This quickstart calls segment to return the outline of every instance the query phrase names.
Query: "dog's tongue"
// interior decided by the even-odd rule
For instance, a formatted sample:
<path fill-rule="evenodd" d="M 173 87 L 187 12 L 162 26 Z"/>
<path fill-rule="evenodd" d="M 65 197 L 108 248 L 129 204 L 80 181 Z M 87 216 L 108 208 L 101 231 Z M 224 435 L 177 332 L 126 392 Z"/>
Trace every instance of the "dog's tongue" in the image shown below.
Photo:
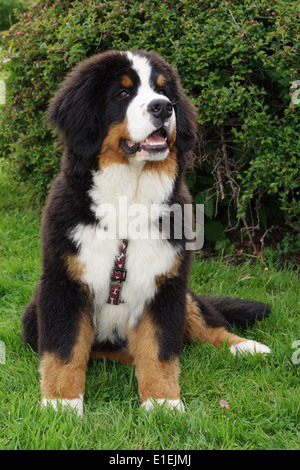
<path fill-rule="evenodd" d="M 144 150 L 155 150 L 164 149 L 167 147 L 167 143 L 165 139 L 161 134 L 160 132 L 156 131 L 150 135 L 147 139 L 140 144 L 140 148 Z"/>

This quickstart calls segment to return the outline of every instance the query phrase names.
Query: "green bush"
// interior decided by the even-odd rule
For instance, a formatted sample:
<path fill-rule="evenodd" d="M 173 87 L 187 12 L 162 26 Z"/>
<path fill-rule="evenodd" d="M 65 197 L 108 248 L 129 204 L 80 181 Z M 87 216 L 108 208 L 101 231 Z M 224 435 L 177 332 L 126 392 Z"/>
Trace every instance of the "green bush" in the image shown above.
<path fill-rule="evenodd" d="M 207 220 L 207 234 L 219 249 L 232 249 L 231 244 L 223 233 L 247 236 L 255 249 L 255 236 L 286 229 L 293 241 L 289 243 L 289 251 L 297 249 L 294 234 L 299 233 L 299 177 L 299 107 L 290 95 L 298 93 L 292 87 L 294 82 L 300 79 L 299 44 L 299 1 L 223 1 L 219 2 L 183 0 L 107 1 L 100 3 L 94 0 L 53 2 L 36 0 L 11 29 L 3 34 L 2 42 L 6 50 L 7 98 L 6 107 L 1 110 L 2 115 L 0 151 L 15 163 L 20 178 L 30 180 L 37 194 L 44 196 L 58 168 L 62 149 L 43 120 L 48 101 L 67 72 L 87 56 L 110 49 L 139 49 L 154 50 L 171 62 L 180 74 L 185 90 L 193 100 L 199 112 L 199 140 L 195 155 L 195 171 L 187 175 L 187 181 L 197 203 L 205 203 Z M 215 217 L 219 223 L 219 229 L 214 229 Z"/>
<path fill-rule="evenodd" d="M 11 25 L 17 21 L 17 18 L 14 11 L 17 8 L 19 12 L 22 11 L 26 11 L 27 7 L 27 1 L 25 0 L 1 0 L 0 5 L 0 31 L 2 31 L 8 29 Z"/>

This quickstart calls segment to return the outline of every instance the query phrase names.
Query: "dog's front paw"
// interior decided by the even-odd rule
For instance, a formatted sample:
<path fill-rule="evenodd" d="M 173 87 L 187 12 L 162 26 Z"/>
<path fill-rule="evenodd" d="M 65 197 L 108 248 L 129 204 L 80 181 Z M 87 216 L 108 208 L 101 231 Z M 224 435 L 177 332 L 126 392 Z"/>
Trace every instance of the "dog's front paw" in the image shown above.
<path fill-rule="evenodd" d="M 69 409 L 71 409 L 75 411 L 80 419 L 84 418 L 83 417 L 83 395 L 79 395 L 79 398 L 69 399 L 57 398 L 53 399 L 43 398 L 41 402 L 41 407 L 44 408 L 48 406 L 52 406 L 55 411 L 61 410 L 65 411 Z"/>
<path fill-rule="evenodd" d="M 158 405 L 162 405 L 166 407 L 166 409 L 175 409 L 181 413 L 185 413 L 185 409 L 183 403 L 180 399 L 163 399 L 165 398 L 159 399 L 150 398 L 148 399 L 142 403 L 142 406 L 148 411 L 153 409 Z"/>
<path fill-rule="evenodd" d="M 238 353 L 249 353 L 253 355 L 256 354 L 266 354 L 271 353 L 271 352 L 270 348 L 256 341 L 251 340 L 247 340 L 239 343 L 230 347 L 230 350 L 233 355 L 235 355 Z"/>

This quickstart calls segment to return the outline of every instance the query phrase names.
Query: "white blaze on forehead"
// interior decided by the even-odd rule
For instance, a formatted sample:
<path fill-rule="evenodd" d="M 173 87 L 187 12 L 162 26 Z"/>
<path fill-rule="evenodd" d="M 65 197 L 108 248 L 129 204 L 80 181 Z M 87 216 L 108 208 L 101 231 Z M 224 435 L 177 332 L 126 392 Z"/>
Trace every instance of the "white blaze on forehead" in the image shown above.
<path fill-rule="evenodd" d="M 128 131 L 133 142 L 138 143 L 143 141 L 157 129 L 151 121 L 151 117 L 148 111 L 148 106 L 150 102 L 156 99 L 165 100 L 169 102 L 168 98 L 156 92 L 151 86 L 151 78 L 152 68 L 150 62 L 146 57 L 127 52 L 127 55 L 132 64 L 132 67 L 136 72 L 140 80 L 140 84 L 137 91 L 137 95 L 133 99 L 129 105 L 127 111 Z M 167 126 L 170 133 L 171 133 L 175 124 L 175 114 L 174 111 L 170 118 Z"/>
<path fill-rule="evenodd" d="M 153 93 L 153 91 L 150 86 L 151 66 L 147 58 L 143 56 L 139 55 L 135 55 L 131 52 L 127 52 L 128 57 L 132 63 L 132 67 L 136 72 L 138 75 L 141 82 L 141 86 L 144 87 L 149 87 L 149 88 Z"/>

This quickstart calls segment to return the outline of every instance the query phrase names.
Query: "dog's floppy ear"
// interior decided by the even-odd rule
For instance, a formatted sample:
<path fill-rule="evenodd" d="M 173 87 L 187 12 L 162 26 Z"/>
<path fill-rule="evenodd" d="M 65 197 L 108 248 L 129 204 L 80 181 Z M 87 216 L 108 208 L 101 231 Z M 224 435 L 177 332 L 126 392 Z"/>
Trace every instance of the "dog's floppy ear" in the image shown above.
<path fill-rule="evenodd" d="M 88 59 L 69 74 L 54 97 L 50 102 L 47 114 L 48 121 L 58 129 L 62 134 L 66 145 L 71 152 L 82 157 L 91 157 L 96 155 L 100 150 L 103 138 L 101 130 L 103 126 L 101 125 L 102 117 L 100 94 L 99 76 L 101 80 L 101 70 L 97 63 L 93 60 Z"/>
<path fill-rule="evenodd" d="M 180 152 L 186 152 L 193 149 L 196 143 L 197 135 L 197 115 L 195 107 L 186 95 L 182 87 L 180 86 L 178 97 L 175 102 L 176 124 L 176 146 Z"/>

